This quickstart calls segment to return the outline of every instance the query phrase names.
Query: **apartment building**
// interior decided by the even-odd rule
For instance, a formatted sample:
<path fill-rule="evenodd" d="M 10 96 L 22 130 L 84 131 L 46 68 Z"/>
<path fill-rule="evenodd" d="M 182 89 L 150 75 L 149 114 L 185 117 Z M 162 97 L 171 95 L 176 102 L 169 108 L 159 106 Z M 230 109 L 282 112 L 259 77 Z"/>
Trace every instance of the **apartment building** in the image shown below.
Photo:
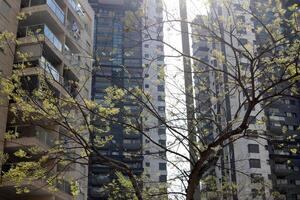
<path fill-rule="evenodd" d="M 300 111 L 300 103 L 297 99 L 286 97 L 277 101 L 266 108 L 264 112 L 267 120 L 266 125 L 266 132 L 271 138 L 268 143 L 269 161 L 271 168 L 271 172 L 270 179 L 272 180 L 273 190 L 280 193 L 282 199 L 287 199 L 296 200 L 300 199 L 300 175 L 299 171 L 300 167 L 299 146 L 299 129 L 300 117 L 299 119 Z M 265 12 L 265 1 L 254 0 L 250 2 L 253 5 L 252 10 L 259 15 Z M 289 7 L 296 3 L 299 11 L 300 2 L 292 0 L 290 1 L 281 0 L 283 9 L 287 9 L 284 17 L 289 17 L 290 13 Z M 266 38 L 266 32 L 256 33 L 256 45 L 264 45 Z M 269 12 L 264 19 L 266 24 L 270 20 L 274 20 L 276 17 Z M 282 27 L 282 32 L 292 32 L 284 23 Z M 288 39 L 292 40 L 299 39 L 299 36 L 297 37 L 292 36 Z M 297 152 L 290 152 L 291 148 L 296 148 Z M 254 27 L 259 28 L 260 24 L 256 23 Z M 299 83 L 297 86 L 297 90 L 299 90 Z M 254 6 L 259 5 L 261 6 Z"/>
<path fill-rule="evenodd" d="M 49 86 L 56 97 L 66 97 L 71 96 L 76 99 L 79 94 L 84 98 L 90 99 L 91 76 L 93 44 L 93 25 L 94 17 L 93 10 L 85 0 L 32 0 L 10 1 L 5 0 L 1 2 L 1 10 L 0 15 L 7 13 L 6 17 L 10 20 L 15 20 L 19 11 L 25 14 L 25 18 L 19 21 L 16 27 L 17 21 L 10 21 L 7 27 L 9 31 L 15 31 L 18 42 L 16 48 L 16 52 L 27 53 L 28 57 L 25 63 L 26 67 L 23 72 L 24 77 L 27 81 L 28 89 L 33 89 L 41 87 L 42 79 L 46 78 L 51 86 Z M 55 185 L 58 189 L 56 193 L 48 189 L 42 180 L 33 182 L 28 186 L 31 192 L 17 195 L 14 186 L 9 183 L 2 182 L 1 189 L 1 199 L 22 199 L 33 200 L 37 199 L 54 200 L 60 200 L 75 199 L 82 200 L 87 199 L 87 179 L 88 171 L 87 166 L 75 163 L 64 174 L 64 180 Z M 64 140 L 66 145 L 76 145 L 64 137 L 62 127 L 48 123 L 49 129 L 29 124 L 25 124 L 17 120 L 13 120 L 13 116 L 8 114 L 6 130 L 18 133 L 19 137 L 10 141 L 5 141 L 4 152 L 12 156 L 3 166 L 2 171 L 8 171 L 12 165 L 20 161 L 12 154 L 21 148 L 39 147 L 46 150 L 52 147 L 57 140 Z M 71 185 L 67 179 L 79 180 L 80 190 L 79 194 L 76 198 L 71 195 Z M 13 55 L 6 67 L 4 68 L 8 69 L 7 76 L 13 68 L 12 63 L 18 64 L 25 61 L 17 55 Z M 51 173 L 58 173 L 61 167 L 57 166 L 52 169 Z M 82 90 L 77 90 L 79 86 Z M 8 12 L 13 9 L 12 13 Z M 81 123 L 79 119 L 77 123 Z M 75 152 L 79 154 L 79 150 Z M 3 66 L 1 63 L 1 70 Z"/>
<path fill-rule="evenodd" d="M 291 138 L 298 134 L 299 117 L 299 101 L 292 98 L 283 98 L 265 107 L 262 113 L 256 113 L 265 105 L 258 105 L 250 116 L 249 131 L 253 133 L 259 132 L 264 135 L 268 135 L 268 140 L 259 139 L 255 135 L 237 140 L 223 150 L 222 154 L 217 167 L 212 167 L 206 174 L 216 176 L 216 182 L 221 188 L 222 182 L 227 182 L 237 184 L 237 192 L 230 195 L 230 199 L 267 199 L 271 198 L 288 199 L 299 199 L 299 156 L 298 152 L 291 152 L 290 149 L 297 146 L 298 142 L 298 137 Z M 224 86 L 231 78 L 224 76 L 216 76 L 216 73 L 212 71 L 205 71 L 210 68 L 200 63 L 195 63 L 195 68 L 202 73 L 195 73 L 196 100 L 197 110 L 200 116 L 211 116 L 213 113 L 222 116 L 228 116 L 224 119 L 220 118 L 216 120 L 221 124 L 225 124 L 232 119 L 244 97 L 236 92 L 231 95 L 226 97 L 214 96 L 212 94 L 222 94 L 225 90 Z M 240 48 L 239 43 L 247 44 L 258 47 L 265 44 L 268 38 L 266 32 L 255 32 L 261 25 L 245 12 L 243 6 L 248 5 L 247 9 L 252 10 L 257 16 L 261 16 L 265 15 L 264 22 L 267 23 L 275 19 L 271 12 L 267 12 L 270 6 L 266 1 L 231 1 L 232 9 L 238 22 L 246 26 L 235 33 L 240 42 L 232 41 L 235 48 Z M 220 64 L 213 54 L 213 50 L 218 49 L 225 57 L 225 62 L 232 63 L 232 66 L 236 66 L 235 56 L 231 50 L 224 45 L 217 43 L 213 40 L 206 40 L 199 36 L 208 34 L 206 29 L 193 26 L 193 52 L 195 56 L 217 68 L 226 71 L 233 71 L 230 67 L 224 70 L 224 65 Z M 230 18 L 228 11 L 222 4 L 215 1 L 210 9 L 211 13 L 209 17 L 199 16 L 194 20 L 195 24 L 199 23 L 203 23 L 203 19 L 213 21 L 217 15 L 224 19 Z M 221 30 L 216 30 L 225 41 L 229 41 L 228 32 L 229 27 L 224 20 L 221 24 Z M 199 130 L 204 128 L 208 130 L 207 137 L 210 139 L 216 136 L 217 132 L 214 126 L 206 126 L 210 123 L 205 123 L 199 126 Z M 245 58 L 239 56 L 239 63 L 246 69 L 249 64 Z M 298 2 L 295 1 L 282 1 L 284 8 Z M 258 125 L 255 121 L 259 121 L 263 116 L 267 123 Z M 264 186 L 257 188 L 257 180 L 263 180 Z M 218 102 L 218 98 L 224 99 L 224 103 Z M 242 117 L 244 108 L 239 111 Z M 278 192 L 277 197 L 273 196 L 274 192 Z M 208 90 L 203 89 L 203 86 L 208 86 Z M 282 30 L 287 31 L 284 24 Z M 287 11 L 285 16 L 289 16 L 289 11 Z M 223 194 L 222 199 L 227 198 Z M 286 132 L 282 131 L 286 128 Z M 204 195 L 204 199 L 208 197 Z"/>
<path fill-rule="evenodd" d="M 228 83 L 233 80 L 225 73 L 235 71 L 236 62 L 234 53 L 230 46 L 204 36 L 210 34 L 207 29 L 195 26 L 193 29 L 193 55 L 208 63 L 214 68 L 226 72 L 224 73 L 219 73 L 206 65 L 195 62 L 195 73 L 194 77 L 196 90 L 195 89 L 196 103 L 196 115 L 199 117 L 206 117 L 214 119 L 218 124 L 224 127 L 236 117 L 237 111 L 239 116 L 244 116 L 247 106 L 239 107 L 246 97 L 238 89 L 234 91 L 234 86 Z M 266 130 L 266 126 L 255 122 L 262 120 L 264 114 L 257 112 L 262 109 L 262 105 L 257 105 L 250 115 L 248 132 L 250 133 L 249 137 L 240 138 L 233 142 L 231 142 L 223 148 L 222 153 L 216 167 L 210 168 L 206 173 L 207 177 L 209 175 L 216 177 L 215 181 L 218 188 L 220 189 L 225 185 L 233 183 L 237 187 L 235 192 L 217 194 L 215 193 L 210 193 L 211 197 L 225 199 L 254 199 L 269 198 L 271 195 L 271 182 L 269 178 L 271 171 L 269 157 L 268 144 L 266 140 L 256 137 L 256 133 L 264 134 Z M 225 20 L 214 31 L 221 36 L 224 41 L 231 41 L 234 47 L 241 49 L 240 41 L 230 38 L 229 31 L 231 27 L 227 23 L 231 20 L 225 21 L 230 18 L 229 10 L 221 2 L 213 1 L 209 16 L 199 16 L 194 21 L 195 23 L 202 24 L 212 23 L 221 18 Z M 205 136 L 204 140 L 208 143 L 218 136 L 218 128 L 215 124 L 202 120 L 198 128 Z M 242 19 L 244 24 L 254 27 L 251 16 L 239 9 L 239 8 L 245 1 L 231 1 L 232 11 L 238 19 Z M 254 33 L 249 28 L 244 30 L 236 30 L 236 34 L 242 41 L 246 40 L 250 45 L 254 45 L 256 37 Z M 216 58 L 215 51 L 221 52 L 224 56 L 224 63 Z M 243 58 L 239 58 L 238 62 L 248 66 L 247 60 Z M 264 180 L 264 184 L 258 184 L 253 177 L 259 178 Z M 260 196 L 256 194 L 260 193 L 259 192 L 264 194 Z M 206 193 L 202 198 L 207 198 Z M 205 188 L 209 194 L 209 188 Z M 232 62 L 232 65 L 227 64 Z"/>
<path fill-rule="evenodd" d="M 152 186 L 155 187 L 159 184 L 167 182 L 167 171 L 166 152 L 156 144 L 162 145 L 166 147 L 166 128 L 161 124 L 161 120 L 165 120 L 165 110 L 166 106 L 165 99 L 165 87 L 164 72 L 165 68 L 164 61 L 163 32 L 163 4 L 162 0 L 146 0 L 143 5 L 145 12 L 145 23 L 149 28 L 143 30 L 143 50 L 144 82 L 144 91 L 149 94 L 151 103 L 154 108 L 153 109 L 159 115 L 155 116 L 152 114 L 145 112 L 144 128 L 146 134 L 143 139 L 143 144 L 144 158 L 143 165 L 145 170 L 146 182 L 152 183 Z M 151 138 L 151 142 L 149 138 Z"/>
<path fill-rule="evenodd" d="M 92 96 L 93 100 L 100 103 L 104 100 L 107 88 L 114 86 L 128 91 L 128 96 L 124 97 L 123 101 L 117 103 L 116 106 L 121 110 L 117 118 L 120 122 L 129 120 L 136 127 L 142 126 L 141 121 L 141 115 L 142 109 L 135 99 L 130 98 L 130 94 L 135 88 L 142 89 L 143 85 L 142 48 L 142 38 L 139 21 L 134 18 L 131 20 L 127 18 L 127 13 L 134 13 L 139 9 L 141 5 L 139 1 L 125 0 L 90 0 L 89 2 L 95 12 L 94 54 L 95 58 L 95 63 L 93 71 Z M 109 126 L 110 130 L 107 134 L 113 137 L 112 141 L 98 149 L 102 154 L 125 163 L 132 169 L 135 175 L 139 176 L 143 173 L 142 136 L 138 131 L 134 130 L 129 131 L 120 123 L 111 123 Z M 103 186 L 111 182 L 115 177 L 115 171 L 91 158 L 89 168 L 89 200 L 98 199 L 106 199 L 109 195 Z M 94 126 L 103 127 L 100 120 L 94 120 Z M 92 141 L 97 135 L 92 135 Z"/>
<path fill-rule="evenodd" d="M 5 31 L 14 34 L 12 35 L 16 35 L 18 26 L 17 14 L 18 14 L 20 6 L 20 1 L 11 1 L 1 0 L 0 3 L 0 34 L 4 34 Z M 0 69 L 1 77 L 6 77 L 10 75 L 11 75 L 12 71 L 14 58 L 15 48 L 15 44 L 12 42 L 10 42 L 9 45 L 5 43 L 1 43 L 0 48 Z M 4 144 L 4 134 L 6 130 L 7 116 L 7 106 L 8 102 L 1 102 L 0 113 L 0 152 L 3 152 Z"/>

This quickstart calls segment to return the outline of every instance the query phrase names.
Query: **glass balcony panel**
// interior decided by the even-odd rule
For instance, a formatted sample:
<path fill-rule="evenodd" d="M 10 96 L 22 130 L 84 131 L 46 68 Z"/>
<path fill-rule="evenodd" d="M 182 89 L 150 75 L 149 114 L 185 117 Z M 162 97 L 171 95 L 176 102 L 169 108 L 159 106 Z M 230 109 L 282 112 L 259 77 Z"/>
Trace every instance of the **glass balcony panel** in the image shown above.
<path fill-rule="evenodd" d="M 40 25 L 36 25 L 24 27 L 20 27 L 17 34 L 18 38 L 30 36 L 36 36 L 40 34 L 44 34 L 56 48 L 60 51 L 62 51 L 62 46 L 63 46 L 59 39 L 55 36 L 55 34 L 46 26 L 48 25 L 42 24 L 38 24 Z"/>
<path fill-rule="evenodd" d="M 59 51 L 62 51 L 62 44 L 53 33 L 45 24 L 44 27 L 44 33 L 45 35 L 53 44 Z"/>
<path fill-rule="evenodd" d="M 59 82 L 60 78 L 59 72 L 43 57 L 41 57 L 40 61 L 40 65 L 44 70 L 52 75 L 53 79 Z"/>
<path fill-rule="evenodd" d="M 36 138 L 42 143 L 50 147 L 54 146 L 54 140 L 46 130 L 41 129 L 37 129 L 36 132 Z"/>
<path fill-rule="evenodd" d="M 47 0 L 47 4 L 55 14 L 58 18 L 63 25 L 64 23 L 65 16 L 63 11 L 62 10 L 54 0 Z"/>
<path fill-rule="evenodd" d="M 22 0 L 21 4 L 21 8 L 37 6 L 47 4 L 49 7 L 54 13 L 58 18 L 61 23 L 64 24 L 65 16 L 65 15 L 63 11 L 60 7 L 56 2 L 55 0 L 34 0 L 30 1 L 26 0 Z"/>

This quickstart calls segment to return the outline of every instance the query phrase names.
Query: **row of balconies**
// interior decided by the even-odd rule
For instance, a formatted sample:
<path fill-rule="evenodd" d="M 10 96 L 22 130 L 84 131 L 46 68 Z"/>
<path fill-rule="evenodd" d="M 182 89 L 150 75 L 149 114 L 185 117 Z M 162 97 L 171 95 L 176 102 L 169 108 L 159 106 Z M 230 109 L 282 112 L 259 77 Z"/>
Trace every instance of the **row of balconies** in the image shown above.
<path fill-rule="evenodd" d="M 65 44 L 64 49 L 62 44 L 56 36 L 50 29 L 47 25 L 43 24 L 25 27 L 20 28 L 17 35 L 21 42 L 26 43 L 26 37 L 36 37 L 37 40 L 42 39 L 46 40 L 52 44 L 48 46 L 53 46 L 55 49 L 52 48 L 53 52 L 59 52 L 57 56 L 63 58 L 64 58 L 63 63 L 69 66 L 75 67 L 80 65 L 79 57 L 76 59 L 72 54 L 67 46 Z M 74 89 L 62 75 L 61 77 L 59 70 L 51 64 L 52 63 L 43 56 L 44 55 L 40 56 L 40 54 L 36 53 L 38 55 L 34 55 L 34 57 L 40 57 L 38 60 L 39 67 L 40 67 L 47 72 L 48 78 L 51 78 L 62 85 L 66 91 L 70 93 L 75 96 Z M 26 51 L 33 51 L 34 48 L 30 45 Z M 76 71 L 72 71 L 75 78 L 77 76 Z M 61 92 L 61 87 L 57 89 Z M 45 52 L 45 49 L 41 50 Z M 69 58 L 68 60 L 68 56 L 70 56 Z M 38 66 L 33 66 L 36 67 Z"/>
<path fill-rule="evenodd" d="M 54 13 L 58 18 L 63 25 L 65 22 L 65 13 L 55 0 L 23 0 L 21 4 L 21 8 L 33 7 L 34 6 L 43 5 L 45 4 L 49 6 L 49 7 Z M 81 14 L 82 16 L 84 12 L 79 4 L 76 0 L 68 0 L 68 3 L 73 10 L 74 11 L 80 16 Z"/>
<path fill-rule="evenodd" d="M 79 3 L 75 0 L 67 0 L 62 1 L 48 0 L 25 0 L 22 3 L 22 12 L 26 13 L 30 13 L 25 19 L 20 21 L 19 26 L 19 35 L 28 36 L 28 32 L 32 34 L 38 35 L 39 31 L 46 35 L 50 41 L 54 44 L 57 49 L 61 52 L 66 49 L 71 50 L 72 53 L 77 53 L 81 52 L 81 49 L 86 49 L 87 52 L 91 53 L 92 49 L 91 45 L 86 45 L 91 43 L 92 38 L 91 29 L 87 24 L 89 23 L 92 24 L 88 17 L 83 14 L 82 8 Z M 84 37 L 89 37 L 85 39 L 81 39 L 83 35 L 82 32 L 86 32 L 88 34 L 84 34 Z M 66 10 L 66 7 L 71 7 L 71 9 Z M 42 25 L 45 27 L 37 27 Z M 64 52 L 65 53 L 71 53 L 69 52 Z M 71 12 L 67 12 L 70 10 Z"/>

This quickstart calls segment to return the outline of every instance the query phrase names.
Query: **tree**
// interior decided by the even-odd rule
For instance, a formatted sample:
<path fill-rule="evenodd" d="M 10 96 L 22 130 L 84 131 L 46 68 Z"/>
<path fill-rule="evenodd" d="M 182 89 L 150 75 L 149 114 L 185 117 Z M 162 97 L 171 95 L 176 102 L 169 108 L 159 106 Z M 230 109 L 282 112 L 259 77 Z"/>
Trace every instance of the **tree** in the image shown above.
<path fill-rule="evenodd" d="M 196 31 L 189 33 L 194 40 L 205 41 L 210 48 L 208 55 L 214 62 L 198 56 L 186 55 L 174 46 L 162 40 L 159 33 L 157 37 L 149 37 L 145 40 L 158 41 L 178 54 L 170 57 L 180 57 L 192 59 L 194 63 L 192 75 L 196 78 L 200 77 L 201 81 L 194 84 L 199 96 L 184 92 L 179 83 L 171 81 L 176 77 L 165 77 L 171 87 L 184 95 L 191 95 L 198 104 L 195 115 L 191 120 L 180 106 L 185 104 L 184 99 L 171 92 L 169 118 L 165 119 L 153 104 L 154 99 L 140 87 L 121 88 L 116 86 L 107 88 L 104 101 L 98 102 L 84 98 L 81 94 L 81 90 L 93 71 L 82 67 L 83 73 L 80 83 L 70 82 L 71 90 L 58 81 L 49 70 L 42 70 L 38 75 L 40 83 L 38 87 L 33 87 L 36 79 L 25 74 L 26 70 L 34 65 L 29 60 L 30 55 L 23 52 L 17 53 L 21 61 L 14 66 L 14 74 L 10 77 L 1 77 L 1 93 L 10 100 L 10 124 L 26 124 L 50 131 L 56 135 L 52 140 L 51 148 L 46 149 L 34 147 L 27 149 L 21 148 L 10 155 L 3 156 L 7 163 L 15 163 L 3 172 L 3 180 L 13 181 L 18 193 L 30 192 L 29 185 L 38 180 L 45 179 L 45 186 L 55 190 L 64 182 L 69 167 L 75 164 L 88 165 L 89 156 L 97 160 L 99 164 L 108 166 L 116 171 L 116 180 L 107 186 L 111 198 L 117 199 L 125 193 L 127 199 L 161 199 L 161 195 L 169 194 L 175 199 L 184 198 L 192 200 L 195 190 L 200 181 L 209 185 L 211 190 L 230 197 L 238 192 L 234 183 L 224 181 L 221 188 L 214 185 L 214 177 L 206 176 L 206 172 L 215 165 L 225 170 L 234 171 L 249 177 L 250 175 L 236 169 L 227 169 L 219 163 L 224 150 L 243 138 L 254 137 L 258 140 L 268 141 L 275 137 L 265 132 L 266 119 L 263 114 L 265 109 L 284 99 L 299 99 L 298 88 L 299 71 L 298 67 L 300 49 L 297 4 L 284 9 L 278 0 L 273 4 L 252 4 L 238 5 L 228 1 L 223 1 L 220 8 L 216 7 L 216 2 L 212 0 L 210 14 L 200 17 L 198 21 L 187 21 Z M 170 157 L 165 159 L 179 172 L 173 177 L 181 182 L 185 190 L 165 192 L 156 186 L 166 187 L 165 183 L 158 183 L 151 188 L 142 187 L 141 181 L 147 182 L 147 177 L 136 177 L 128 165 L 103 154 L 97 148 L 105 145 L 114 139 L 109 135 L 111 124 L 123 125 L 129 133 L 134 131 L 141 134 L 160 149 L 167 152 Z M 151 28 L 168 23 L 174 31 L 178 31 L 171 25 L 182 22 L 169 14 L 164 21 L 145 23 L 147 17 L 140 10 L 128 14 L 126 31 L 139 31 L 148 36 Z M 159 122 L 151 128 L 165 126 L 172 141 L 164 145 L 153 139 L 143 126 L 145 118 L 148 114 Z M 128 99 L 137 103 L 144 110 L 133 119 L 129 110 L 117 106 Z M 243 40 L 242 32 L 253 28 L 253 35 L 263 38 L 258 44 Z M 7 142 L 16 142 L 21 133 L 9 129 L 5 137 Z M 74 195 L 78 194 L 80 176 L 69 180 L 71 190 Z M 191 141 L 187 134 L 186 121 L 193 121 L 193 130 L 196 140 Z M 196 161 L 182 153 L 182 149 L 193 148 L 196 155 Z M 270 22 L 268 12 L 263 15 L 254 9 L 266 9 L 275 16 Z M 178 166 L 183 163 L 192 163 L 190 171 L 183 170 Z M 132 18 L 143 19 L 144 26 L 135 26 Z M 32 40 L 38 41 L 39 29 L 32 33 Z M 218 91 L 210 85 L 213 79 L 219 86 Z M 58 87 L 63 91 L 63 95 L 57 95 L 54 87 Z M 295 139 L 294 135 L 285 135 L 286 141 Z M 296 147 L 287 147 L 291 153 L 297 153 Z M 250 24 L 244 23 L 242 16 L 246 16 L 248 21 L 252 20 Z M 94 125 L 92 121 L 100 122 L 102 127 Z M 230 99 L 236 103 L 230 109 Z M 262 182 L 262 190 L 269 185 Z M 178 163 L 169 158 L 176 156 Z M 202 98 L 206 98 L 206 104 L 201 103 Z M 91 143 L 89 135 L 95 135 Z M 160 151 L 152 154 L 159 156 Z M 287 132 L 283 125 L 282 132 Z M 1 45 L 7 41 L 2 39 Z M 214 79 L 208 75 L 213 73 Z M 183 148 L 175 150 L 179 145 Z M 12 37 L 12 41 L 19 43 Z M 174 66 L 182 73 L 179 67 Z M 214 109 L 215 104 L 218 110 Z"/>

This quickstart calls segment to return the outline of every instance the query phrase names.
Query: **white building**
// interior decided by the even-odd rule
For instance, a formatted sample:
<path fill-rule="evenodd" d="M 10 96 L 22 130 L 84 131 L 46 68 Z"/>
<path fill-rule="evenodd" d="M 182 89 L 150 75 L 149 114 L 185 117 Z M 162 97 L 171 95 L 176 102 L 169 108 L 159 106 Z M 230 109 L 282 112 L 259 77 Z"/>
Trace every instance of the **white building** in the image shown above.
<path fill-rule="evenodd" d="M 165 119 L 165 92 L 164 69 L 164 49 L 162 41 L 163 41 L 163 5 L 162 0 L 145 0 L 144 3 L 145 21 L 146 27 L 143 31 L 143 55 L 144 77 L 144 91 L 149 94 L 150 98 L 149 106 L 151 106 L 155 110 L 156 114 L 145 112 L 144 123 L 146 135 L 143 139 L 144 163 L 143 162 L 145 175 L 148 177 L 149 183 L 153 184 L 167 181 L 167 171 L 166 152 L 158 145 L 166 146 L 166 129 L 159 124 Z"/>
<path fill-rule="evenodd" d="M 218 36 L 224 40 L 225 42 L 217 42 L 217 40 L 209 40 L 208 37 L 200 37 L 200 35 L 209 35 L 208 31 L 204 28 L 199 26 L 193 26 L 193 51 L 195 56 L 213 66 L 214 70 L 212 68 L 199 63 L 195 63 L 195 70 L 199 69 L 199 73 L 195 73 L 195 77 L 197 115 L 201 116 L 205 115 L 214 118 L 223 128 L 227 127 L 229 123 L 232 123 L 232 128 L 239 126 L 244 115 L 248 105 L 243 103 L 246 97 L 240 87 L 236 87 L 235 81 L 231 77 L 226 75 L 226 72 L 233 73 L 239 70 L 247 76 L 249 63 L 240 54 L 237 61 L 234 52 L 230 46 L 224 43 L 232 43 L 235 48 L 242 50 L 249 45 L 249 53 L 254 55 L 253 48 L 255 44 L 256 35 L 253 31 L 254 25 L 250 15 L 241 9 L 240 6 L 250 6 L 250 1 L 246 0 L 242 1 L 238 1 L 232 0 L 226 7 L 219 1 L 213 1 L 210 11 L 209 17 L 198 16 L 194 22 L 198 23 L 211 24 L 210 29 L 214 29 Z M 251 137 L 244 137 L 233 142 L 226 141 L 229 145 L 225 145 L 220 159 L 210 174 L 216 177 L 217 186 L 220 191 L 226 182 L 227 187 L 232 183 L 237 191 L 230 194 L 230 199 L 237 199 L 241 200 L 270 198 L 271 181 L 268 179 L 271 172 L 269 161 L 268 142 L 257 137 L 255 133 L 264 134 L 266 130 L 264 123 L 259 123 L 264 115 L 264 112 L 258 112 L 262 109 L 261 105 L 257 105 L 250 115 L 249 130 Z M 217 128 L 214 124 L 207 127 L 207 123 L 205 128 L 208 129 L 207 142 L 216 138 L 218 134 Z M 234 34 L 236 38 L 230 38 L 230 32 L 233 24 L 238 24 L 239 27 L 235 30 Z M 255 177 L 263 178 L 264 182 L 258 183 Z M 252 90 L 251 85 L 246 84 L 248 90 Z M 221 195 L 223 200 L 227 194 L 223 192 Z M 202 86 L 207 87 L 209 90 L 201 90 Z M 203 107 L 210 106 L 210 109 L 204 109 Z M 199 130 L 205 126 L 200 124 Z M 217 56 L 219 52 L 224 56 Z M 217 70 L 224 71 L 217 74 Z M 203 101 L 204 98 L 209 101 Z M 224 88 L 227 84 L 228 88 Z"/>

